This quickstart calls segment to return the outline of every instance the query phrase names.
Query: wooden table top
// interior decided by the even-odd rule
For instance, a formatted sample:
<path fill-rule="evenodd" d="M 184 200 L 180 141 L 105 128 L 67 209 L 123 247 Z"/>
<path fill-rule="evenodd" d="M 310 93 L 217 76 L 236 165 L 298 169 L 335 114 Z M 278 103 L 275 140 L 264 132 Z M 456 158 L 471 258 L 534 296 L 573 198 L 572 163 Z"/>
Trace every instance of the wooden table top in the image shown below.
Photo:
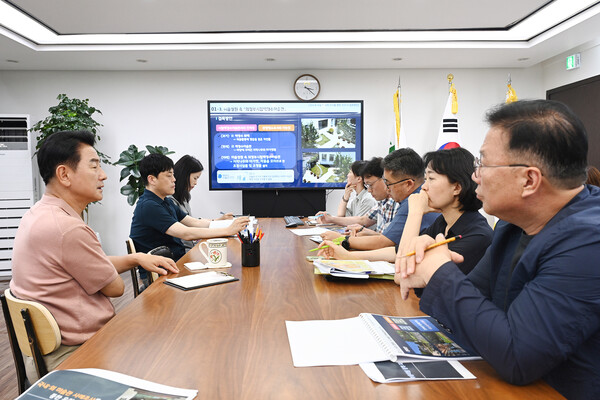
<path fill-rule="evenodd" d="M 164 278 L 154 283 L 62 364 L 60 369 L 83 368 L 102 368 L 173 386 L 198 390 L 198 399 L 395 399 L 403 398 L 484 399 L 563 398 L 542 381 L 524 387 L 514 386 L 502 381 L 488 363 L 481 361 L 462 362 L 478 379 L 458 381 L 428 381 L 386 384 L 373 383 L 358 366 L 338 366 L 297 368 L 293 366 L 284 320 L 337 319 L 355 317 L 362 312 L 401 316 L 423 315 L 418 308 L 418 301 L 414 296 L 405 302 L 401 300 L 398 288 L 393 281 L 373 280 L 350 282 L 329 282 L 323 276 L 313 275 L 313 266 L 304 258 L 314 243 L 305 237 L 298 237 L 285 229 L 282 218 L 260 220 L 260 226 L 266 234 L 261 243 L 261 265 L 257 267 L 241 267 L 240 259 L 241 245 L 237 239 L 230 239 L 228 245 L 228 259 L 232 264 L 230 271 L 239 281 L 188 291 L 182 291 L 161 283 Z M 184 261 L 204 261 L 196 246 L 177 263 L 183 275 L 189 273 L 183 266 Z"/>

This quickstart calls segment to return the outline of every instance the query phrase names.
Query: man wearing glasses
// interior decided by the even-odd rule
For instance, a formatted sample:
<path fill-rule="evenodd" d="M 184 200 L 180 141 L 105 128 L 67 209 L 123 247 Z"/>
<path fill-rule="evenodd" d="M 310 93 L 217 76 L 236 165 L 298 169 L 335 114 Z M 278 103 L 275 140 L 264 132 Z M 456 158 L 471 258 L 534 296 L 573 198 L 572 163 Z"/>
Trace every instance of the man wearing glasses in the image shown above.
<path fill-rule="evenodd" d="M 435 240 L 421 236 L 414 239 L 409 247 L 416 251 L 416 257 L 397 257 L 396 264 L 403 299 L 407 297 L 409 289 L 424 287 L 420 303 L 421 310 L 437 319 L 453 332 L 458 342 L 478 352 L 506 380 L 514 384 L 527 384 L 541 378 L 569 399 L 600 399 L 600 188 L 584 184 L 586 177 L 588 143 L 584 125 L 563 103 L 541 100 L 515 102 L 492 110 L 487 117 L 490 128 L 483 143 L 473 178 L 478 185 L 477 194 L 486 212 L 499 218 L 492 243 L 481 260 L 469 275 L 463 275 L 455 264 L 461 258 L 442 246 L 423 252 Z"/>
<path fill-rule="evenodd" d="M 409 148 L 402 148 L 387 155 L 382 161 L 383 173 L 382 180 L 394 201 L 400 204 L 392 220 L 381 234 L 358 237 L 347 237 L 341 245 L 347 249 L 366 250 L 373 250 L 397 245 L 400 241 L 408 213 L 408 203 L 407 198 L 413 193 L 419 193 L 424 180 L 425 165 L 422 158 L 413 150 Z M 427 227 L 440 215 L 436 213 L 428 213 L 423 216 L 421 230 Z M 330 236 L 324 239 L 331 240 Z"/>
<path fill-rule="evenodd" d="M 387 189 L 383 181 L 383 169 L 381 165 L 382 161 L 382 157 L 374 157 L 368 161 L 364 161 L 364 166 L 360 169 L 360 174 L 364 188 L 378 203 L 365 214 L 358 216 L 335 216 L 325 213 L 321 213 L 321 222 L 347 226 L 347 232 L 351 232 L 351 236 L 357 236 L 374 235 L 383 231 L 391 221 L 397 208 L 398 204 L 392 200 Z M 333 239 L 339 236 L 343 236 L 329 230 L 327 233 Z M 364 229 L 374 225 L 374 229 Z"/>

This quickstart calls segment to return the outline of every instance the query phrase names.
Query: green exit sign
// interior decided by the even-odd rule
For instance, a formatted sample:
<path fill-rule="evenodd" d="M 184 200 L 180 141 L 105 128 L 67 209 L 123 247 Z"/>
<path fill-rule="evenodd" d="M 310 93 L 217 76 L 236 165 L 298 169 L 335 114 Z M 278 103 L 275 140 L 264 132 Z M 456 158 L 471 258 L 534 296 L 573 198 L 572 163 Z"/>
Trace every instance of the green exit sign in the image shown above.
<path fill-rule="evenodd" d="M 580 53 L 576 53 L 576 54 L 566 57 L 566 70 L 569 70 L 579 68 L 581 64 L 581 58 Z"/>

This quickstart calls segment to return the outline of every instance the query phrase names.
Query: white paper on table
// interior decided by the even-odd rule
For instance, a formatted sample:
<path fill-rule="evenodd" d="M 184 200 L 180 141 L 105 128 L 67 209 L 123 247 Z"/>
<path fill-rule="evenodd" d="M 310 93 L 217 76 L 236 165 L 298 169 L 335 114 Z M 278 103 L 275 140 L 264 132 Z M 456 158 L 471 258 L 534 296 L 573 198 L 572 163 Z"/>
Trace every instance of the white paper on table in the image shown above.
<path fill-rule="evenodd" d="M 376 340 L 370 333 L 360 317 L 346 319 L 332 320 L 286 321 L 286 325 L 294 367 L 337 365 L 352 365 L 361 363 L 390 360 L 389 356 L 379 345 Z"/>
<path fill-rule="evenodd" d="M 356 271 L 344 268 L 344 260 L 328 260 L 324 261 L 316 260 L 312 263 L 324 274 L 330 274 L 336 276 L 346 276 L 345 272 L 352 277 L 363 277 L 368 278 L 369 276 L 368 271 Z M 368 264 L 370 270 L 370 274 L 377 275 L 382 275 L 386 274 L 393 275 L 395 274 L 395 265 L 391 263 L 383 261 L 353 260 L 350 263 Z"/>
<path fill-rule="evenodd" d="M 317 243 L 321 243 L 323 240 L 324 239 L 320 236 L 318 235 L 314 235 L 309 237 L 310 240 Z"/>
<path fill-rule="evenodd" d="M 319 235 L 323 233 L 328 231 L 327 229 L 319 227 L 318 227 L 313 228 L 295 229 L 288 230 L 298 236 L 306 236 Z"/>
<path fill-rule="evenodd" d="M 201 262 L 187 262 L 189 263 L 184 263 L 184 265 L 188 270 L 193 271 L 205 269 L 208 269 L 208 265 Z"/>
<path fill-rule="evenodd" d="M 216 220 L 210 221 L 209 229 L 210 228 L 226 228 L 230 226 L 232 224 L 233 220 L 234 219 L 227 219 L 223 220 Z"/>
<path fill-rule="evenodd" d="M 313 265 L 323 274 L 339 277 L 359 279 L 369 279 L 369 274 L 363 272 L 359 273 L 355 272 L 335 271 L 332 271 L 332 268 L 324 266 L 318 262 L 318 260 L 313 261 Z"/>
<path fill-rule="evenodd" d="M 384 261 L 369 261 L 369 262 L 373 267 L 375 275 L 376 274 L 389 274 L 394 275 L 395 273 L 395 264 Z"/>

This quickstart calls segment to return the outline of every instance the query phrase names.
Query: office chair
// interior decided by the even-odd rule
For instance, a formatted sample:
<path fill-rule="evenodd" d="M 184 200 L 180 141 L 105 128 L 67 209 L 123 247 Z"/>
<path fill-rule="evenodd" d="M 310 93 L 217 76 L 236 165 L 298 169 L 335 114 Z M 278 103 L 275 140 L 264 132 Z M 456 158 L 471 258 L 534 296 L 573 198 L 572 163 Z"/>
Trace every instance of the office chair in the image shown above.
<path fill-rule="evenodd" d="M 137 267 L 135 267 L 130 270 L 132 283 L 133 287 L 134 298 L 138 296 L 140 292 L 139 287 L 139 283 L 137 273 Z M 130 238 L 129 237 L 126 241 L 126 246 L 128 254 L 132 254 L 136 253 L 135 246 L 132 239 Z"/>
<path fill-rule="evenodd" d="M 167 257 L 173 259 L 173 255 L 170 249 L 166 246 L 160 246 L 156 248 L 149 251 L 148 254 L 153 255 L 157 255 Z M 130 269 L 132 281 L 134 294 L 134 298 L 138 296 L 140 292 L 138 277 L 136 271 L 139 268 L 137 267 Z M 136 253 L 135 246 L 132 239 L 129 237 L 126 241 L 126 245 L 128 254 L 132 254 Z M 160 276 L 156 273 L 147 271 L 148 281 L 148 285 L 152 284 Z"/>
<path fill-rule="evenodd" d="M 31 384 L 27 379 L 23 354 L 33 358 L 37 373 L 41 377 L 48 373 L 43 356 L 53 352 L 61 346 L 61 337 L 60 330 L 56 321 L 48 309 L 37 302 L 21 300 L 11 294 L 10 289 L 6 289 L 0 297 L 10 343 L 17 372 L 19 394 L 23 393 Z"/>

